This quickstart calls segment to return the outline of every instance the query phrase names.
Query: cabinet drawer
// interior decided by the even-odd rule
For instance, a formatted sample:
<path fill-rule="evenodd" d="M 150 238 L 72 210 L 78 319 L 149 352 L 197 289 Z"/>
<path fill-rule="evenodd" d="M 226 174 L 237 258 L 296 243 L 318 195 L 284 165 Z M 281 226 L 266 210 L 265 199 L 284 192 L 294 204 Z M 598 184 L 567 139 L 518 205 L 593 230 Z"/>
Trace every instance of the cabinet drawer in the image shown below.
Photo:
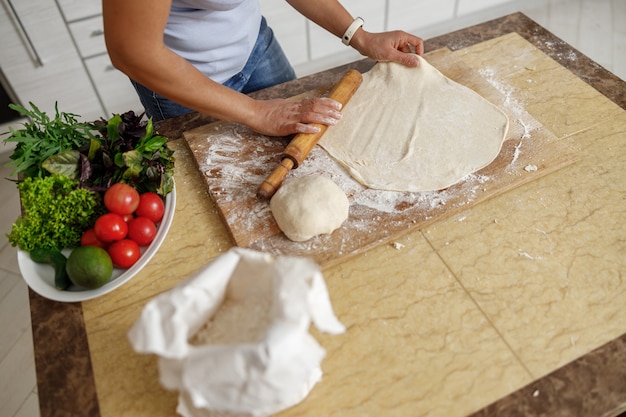
<path fill-rule="evenodd" d="M 101 0 L 57 0 L 66 22 L 70 22 L 76 20 L 101 14 Z"/>
<path fill-rule="evenodd" d="M 90 58 L 84 61 L 85 63 L 105 108 L 107 118 L 115 113 L 117 114 L 132 110 L 138 113 L 143 112 L 143 108 L 127 76 L 120 71 L 114 68 L 107 54 Z"/>
<path fill-rule="evenodd" d="M 95 17 L 75 22 L 69 25 L 70 30 L 78 47 L 80 54 L 83 58 L 101 54 L 106 52 L 102 17 L 99 15 Z"/>
<path fill-rule="evenodd" d="M 15 100 L 28 107 L 29 102 L 35 103 L 40 110 L 53 116 L 56 103 L 60 111 L 81 115 L 83 120 L 93 120 L 99 117 L 103 111 L 94 88 L 81 60 L 55 1 L 36 1 L 14 0 L 13 4 L 17 15 L 22 23 L 21 27 L 16 26 L 16 22 L 3 6 L 5 2 L 0 2 L 0 70 L 16 95 Z M 27 37 L 31 42 L 24 42 Z"/>

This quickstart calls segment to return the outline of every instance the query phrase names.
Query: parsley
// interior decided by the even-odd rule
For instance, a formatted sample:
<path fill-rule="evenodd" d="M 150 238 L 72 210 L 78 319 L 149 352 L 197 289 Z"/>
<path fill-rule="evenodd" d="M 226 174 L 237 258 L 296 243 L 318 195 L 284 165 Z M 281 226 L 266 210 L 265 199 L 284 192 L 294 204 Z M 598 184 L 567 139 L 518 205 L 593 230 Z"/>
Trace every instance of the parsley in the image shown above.
<path fill-rule="evenodd" d="M 77 188 L 77 181 L 62 175 L 53 175 L 45 178 L 28 177 L 19 183 L 18 187 L 23 208 L 23 215 L 16 220 L 7 238 L 12 245 L 29 252 L 35 249 L 55 249 L 72 248 L 80 245 L 80 238 L 83 232 L 93 225 L 97 217 L 105 211 L 99 194 L 83 189 Z"/>

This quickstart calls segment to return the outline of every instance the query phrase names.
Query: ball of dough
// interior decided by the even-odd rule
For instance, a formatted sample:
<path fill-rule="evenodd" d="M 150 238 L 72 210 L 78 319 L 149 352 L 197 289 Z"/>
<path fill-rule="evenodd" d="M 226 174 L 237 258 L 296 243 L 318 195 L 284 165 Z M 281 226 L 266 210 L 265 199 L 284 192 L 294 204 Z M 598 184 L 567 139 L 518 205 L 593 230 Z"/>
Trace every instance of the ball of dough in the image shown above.
<path fill-rule="evenodd" d="M 313 175 L 287 179 L 271 199 L 270 206 L 273 215 L 279 227 L 290 240 L 298 242 L 305 241 L 317 235 L 324 234 L 329 234 L 341 226 L 348 217 L 349 209 L 349 202 L 343 191 L 331 180 L 323 176 Z"/>

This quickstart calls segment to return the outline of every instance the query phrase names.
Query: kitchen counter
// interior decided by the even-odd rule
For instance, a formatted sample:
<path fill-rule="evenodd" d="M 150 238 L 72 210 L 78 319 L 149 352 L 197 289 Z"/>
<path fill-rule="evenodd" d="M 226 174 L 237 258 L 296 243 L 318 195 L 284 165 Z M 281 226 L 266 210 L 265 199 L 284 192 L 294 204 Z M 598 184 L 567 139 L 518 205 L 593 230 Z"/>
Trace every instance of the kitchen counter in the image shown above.
<path fill-rule="evenodd" d="M 508 106 L 523 108 L 580 156 L 577 162 L 426 227 L 397 237 L 394 245 L 383 245 L 323 270 L 335 312 L 348 330 L 343 336 L 314 335 L 326 350 L 323 379 L 303 402 L 279 414 L 283 416 L 337 415 L 346 416 L 616 416 L 626 410 L 626 270 L 625 175 L 626 83 L 521 14 L 514 14 L 426 41 L 426 52 L 447 48 L 485 78 L 506 97 Z M 161 122 L 159 132 L 169 137 L 176 152 L 177 215 L 160 250 L 142 272 L 118 290 L 94 300 L 67 304 L 50 301 L 29 291 L 41 416 L 175 416 L 177 395 L 160 387 L 155 357 L 133 353 L 125 335 L 147 301 L 165 291 L 233 246 L 196 168 L 181 133 L 214 121 L 206 116 L 193 114 Z M 260 98 L 289 97 L 335 83 L 348 67 L 367 72 L 374 62 L 363 60 L 256 93 Z"/>

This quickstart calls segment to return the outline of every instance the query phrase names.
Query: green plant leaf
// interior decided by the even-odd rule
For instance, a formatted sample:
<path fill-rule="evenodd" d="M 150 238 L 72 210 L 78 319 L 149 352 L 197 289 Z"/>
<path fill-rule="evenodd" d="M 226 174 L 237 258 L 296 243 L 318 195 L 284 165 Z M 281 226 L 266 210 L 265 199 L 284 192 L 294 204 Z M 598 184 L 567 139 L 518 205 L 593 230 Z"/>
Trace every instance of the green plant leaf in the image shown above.
<path fill-rule="evenodd" d="M 119 126 L 122 122 L 122 119 L 120 115 L 115 115 L 109 119 L 107 126 L 107 132 L 108 140 L 112 143 L 116 142 L 120 137 Z"/>
<path fill-rule="evenodd" d="M 94 136 L 92 132 L 93 128 L 89 123 L 79 122 L 76 114 L 59 112 L 58 103 L 55 103 L 55 116 L 51 118 L 30 101 L 30 109 L 11 103 L 9 107 L 31 120 L 22 124 L 22 129 L 9 129 L 10 136 L 6 138 L 3 142 L 15 142 L 16 146 L 10 157 L 15 163 L 16 168 L 11 175 L 22 173 L 24 176 L 43 177 L 49 175 L 49 171 L 43 166 L 43 162 L 51 156 L 70 150 L 77 150 L 82 146 L 88 143 Z"/>
<path fill-rule="evenodd" d="M 123 153 L 119 152 L 115 154 L 113 159 L 116 166 L 122 168 L 126 166 L 125 159 L 124 161 Z"/>
<path fill-rule="evenodd" d="M 150 117 L 147 122 L 145 126 L 145 132 L 144 136 L 140 139 L 139 144 L 140 147 L 143 147 L 148 139 L 149 139 L 153 136 L 154 130 L 152 119 Z"/>
<path fill-rule="evenodd" d="M 146 141 L 144 144 L 143 148 L 145 152 L 147 152 L 152 153 L 157 151 L 167 142 L 167 138 L 162 136 L 154 136 Z"/>
<path fill-rule="evenodd" d="M 134 150 L 123 153 L 123 157 L 125 164 L 129 169 L 125 172 L 130 172 L 127 174 L 125 173 L 125 178 L 128 178 L 128 174 L 133 178 L 139 177 L 143 167 L 142 166 L 143 157 L 140 152 Z"/>
<path fill-rule="evenodd" d="M 80 159 L 80 153 L 74 149 L 70 151 L 66 151 L 49 157 L 42 163 L 42 167 L 52 174 L 57 174 L 64 175 L 73 180 L 78 178 L 79 167 L 78 163 Z"/>
<path fill-rule="evenodd" d="M 101 149 L 102 145 L 99 141 L 95 139 L 91 139 L 89 148 L 87 156 L 89 160 L 94 160 L 96 156 L 97 151 Z"/>

